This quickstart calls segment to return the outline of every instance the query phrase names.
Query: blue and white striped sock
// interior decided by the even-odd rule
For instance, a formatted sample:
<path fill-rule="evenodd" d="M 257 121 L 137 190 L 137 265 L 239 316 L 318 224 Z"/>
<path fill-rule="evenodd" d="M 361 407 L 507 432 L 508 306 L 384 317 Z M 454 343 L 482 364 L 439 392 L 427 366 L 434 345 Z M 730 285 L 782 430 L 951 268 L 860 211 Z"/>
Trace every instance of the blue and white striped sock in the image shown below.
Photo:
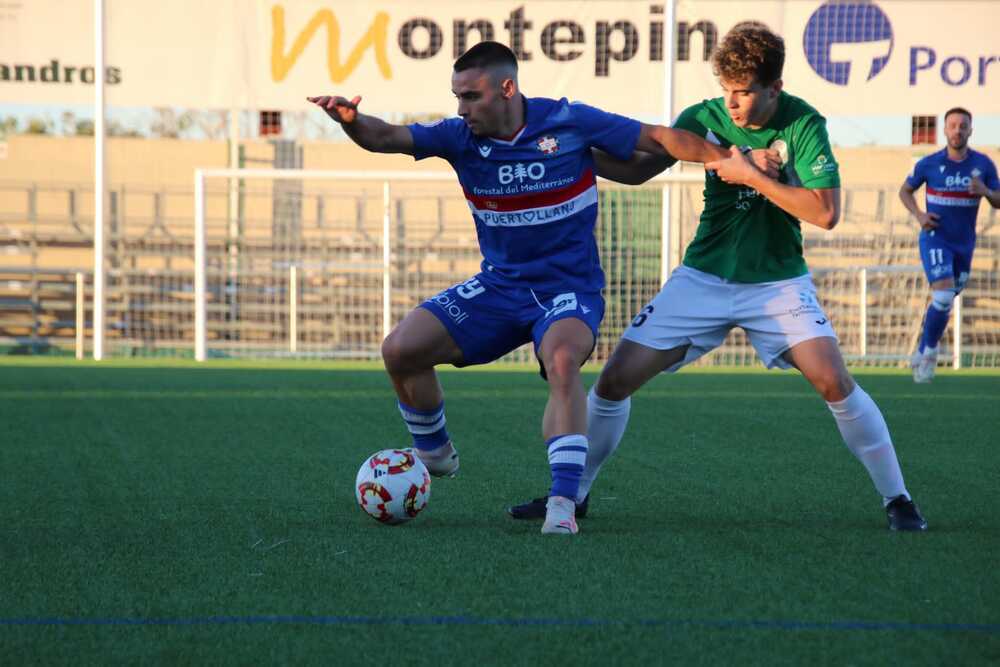
<path fill-rule="evenodd" d="M 413 444 L 416 449 L 424 451 L 429 451 L 437 449 L 448 443 L 450 438 L 445 427 L 446 422 L 443 401 L 437 408 L 430 410 L 419 410 L 398 402 L 398 407 L 402 417 L 413 439 Z"/>
<path fill-rule="evenodd" d="M 546 442 L 552 478 L 551 496 L 560 496 L 575 500 L 586 461 L 588 445 L 587 437 L 583 434 L 566 434 L 550 438 Z"/>

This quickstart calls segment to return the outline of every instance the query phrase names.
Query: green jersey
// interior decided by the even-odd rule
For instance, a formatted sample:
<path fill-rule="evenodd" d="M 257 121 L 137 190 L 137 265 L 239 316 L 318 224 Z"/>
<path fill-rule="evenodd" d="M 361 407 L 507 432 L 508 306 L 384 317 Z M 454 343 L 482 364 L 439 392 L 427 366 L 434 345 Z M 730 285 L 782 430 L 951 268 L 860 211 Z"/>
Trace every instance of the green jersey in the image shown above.
<path fill-rule="evenodd" d="M 788 279 L 808 272 L 802 252 L 802 237 L 799 221 L 746 185 L 727 184 L 711 172 L 706 172 L 704 195 L 705 205 L 695 237 L 687 248 L 683 261 L 684 265 L 736 282 L 757 283 Z M 811 189 L 837 188 L 840 184 L 838 166 L 832 154 L 824 118 L 802 99 L 781 92 L 775 113 L 764 127 L 757 129 L 740 128 L 732 122 L 721 97 L 688 107 L 677 119 L 673 127 L 687 130 L 727 148 L 733 145 L 755 149 L 776 148 L 783 157 L 779 182 Z"/>

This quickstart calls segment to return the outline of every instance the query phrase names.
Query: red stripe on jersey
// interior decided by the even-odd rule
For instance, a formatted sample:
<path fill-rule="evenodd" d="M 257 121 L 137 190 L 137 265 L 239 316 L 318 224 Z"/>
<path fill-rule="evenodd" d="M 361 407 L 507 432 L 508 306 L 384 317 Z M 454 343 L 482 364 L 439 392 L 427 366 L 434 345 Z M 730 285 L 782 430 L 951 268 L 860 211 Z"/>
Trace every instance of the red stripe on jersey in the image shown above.
<path fill-rule="evenodd" d="M 966 191 L 940 191 L 930 187 L 927 187 L 926 191 L 928 195 L 933 195 L 942 197 L 966 199 L 973 199 L 978 198 L 978 195 L 973 194 Z"/>
<path fill-rule="evenodd" d="M 592 169 L 587 169 L 576 182 L 562 188 L 536 193 L 520 195 L 502 196 L 498 195 L 484 196 L 474 195 L 467 190 L 464 191 L 465 197 L 475 208 L 496 211 L 516 211 L 554 205 L 570 200 L 586 191 L 596 183 Z"/>

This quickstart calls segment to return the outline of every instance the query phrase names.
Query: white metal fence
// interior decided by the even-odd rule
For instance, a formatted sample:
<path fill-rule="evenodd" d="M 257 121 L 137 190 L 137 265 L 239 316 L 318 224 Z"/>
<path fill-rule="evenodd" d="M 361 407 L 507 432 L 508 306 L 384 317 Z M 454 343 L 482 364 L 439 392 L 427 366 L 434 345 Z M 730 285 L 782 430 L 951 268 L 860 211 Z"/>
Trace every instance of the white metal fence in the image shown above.
<path fill-rule="evenodd" d="M 201 171 L 194 190 L 158 191 L 116 188 L 109 195 L 106 263 L 107 354 L 227 357 L 375 358 L 387 329 L 428 296 L 477 272 L 480 261 L 474 227 L 453 174 L 344 174 L 292 171 Z M 806 253 L 823 302 L 851 363 L 900 365 L 914 347 L 928 290 L 919 265 L 916 227 L 896 203 L 895 188 L 856 188 L 845 191 L 843 223 L 831 233 L 804 227 Z M 72 348 L 93 318 L 79 319 L 92 301 L 91 287 L 78 287 L 77 271 L 90 277 L 92 221 L 81 202 L 86 189 L 18 187 L 4 190 L 0 210 L 4 262 L 0 262 L 0 344 L 14 350 L 59 345 Z M 672 177 L 635 189 L 602 184 L 597 235 L 607 279 L 607 312 L 593 360 L 605 360 L 628 322 L 659 288 L 666 270 L 677 263 L 696 226 L 701 207 L 701 176 Z M 984 212 L 972 276 L 943 342 L 955 366 L 1000 366 L 1000 239 L 993 215 Z M 723 348 L 699 363 L 744 365 L 758 363 L 742 332 L 734 329 Z M 530 349 L 521 349 L 506 359 L 530 361 Z"/>

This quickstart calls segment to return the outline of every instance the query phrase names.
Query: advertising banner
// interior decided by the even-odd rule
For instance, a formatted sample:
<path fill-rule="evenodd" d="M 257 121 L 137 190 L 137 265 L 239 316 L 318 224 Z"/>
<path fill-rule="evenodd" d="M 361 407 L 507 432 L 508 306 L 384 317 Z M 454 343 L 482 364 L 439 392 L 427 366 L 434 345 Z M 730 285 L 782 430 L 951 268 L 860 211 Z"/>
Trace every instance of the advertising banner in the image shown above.
<path fill-rule="evenodd" d="M 484 38 L 509 44 L 520 60 L 520 88 L 530 96 L 567 97 L 636 117 L 663 116 L 665 67 L 673 66 L 675 111 L 719 93 L 708 55 L 731 26 L 743 20 L 760 20 L 784 37 L 786 44 L 785 89 L 806 99 L 827 115 L 936 114 L 945 106 L 963 105 L 978 113 L 1000 113 L 1000 44 L 994 29 L 1000 22 L 1000 3 L 990 0 L 781 1 L 681 0 L 676 3 L 673 52 L 666 53 L 665 5 L 654 1 L 526 1 L 490 0 L 468 3 L 441 0 L 340 2 L 313 0 L 170 0 L 106 0 L 107 103 L 118 106 L 211 108 L 304 109 L 307 94 L 363 95 L 363 111 L 454 114 L 455 104 L 450 88 L 451 64 L 463 50 Z M 84 104 L 92 102 L 94 77 L 93 3 L 58 0 L 21 0 L 0 5 L 0 100 L 13 103 Z"/>

